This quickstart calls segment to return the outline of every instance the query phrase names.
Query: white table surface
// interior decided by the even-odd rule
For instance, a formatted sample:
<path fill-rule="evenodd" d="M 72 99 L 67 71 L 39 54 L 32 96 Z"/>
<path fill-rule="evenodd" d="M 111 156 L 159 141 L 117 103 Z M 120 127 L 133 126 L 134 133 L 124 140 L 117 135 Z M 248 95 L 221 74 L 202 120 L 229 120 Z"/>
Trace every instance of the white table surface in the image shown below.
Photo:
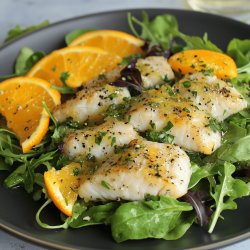
<path fill-rule="evenodd" d="M 44 20 L 49 20 L 51 23 L 73 17 L 87 14 L 101 11 L 122 9 L 129 8 L 151 7 L 166 8 L 173 8 L 182 9 L 189 8 L 185 0 L 0 0 L 0 23 L 1 27 L 0 32 L 0 43 L 1 45 L 9 29 L 17 25 L 24 27 L 42 22 Z M 5 232 L 0 229 L 0 250 L 43 250 L 47 248 L 40 247 L 17 238 Z M 246 250 L 250 249 L 250 239 L 224 248 L 226 250 Z M 240 19 L 250 23 L 250 13 L 241 17 L 238 16 L 233 18 Z"/>

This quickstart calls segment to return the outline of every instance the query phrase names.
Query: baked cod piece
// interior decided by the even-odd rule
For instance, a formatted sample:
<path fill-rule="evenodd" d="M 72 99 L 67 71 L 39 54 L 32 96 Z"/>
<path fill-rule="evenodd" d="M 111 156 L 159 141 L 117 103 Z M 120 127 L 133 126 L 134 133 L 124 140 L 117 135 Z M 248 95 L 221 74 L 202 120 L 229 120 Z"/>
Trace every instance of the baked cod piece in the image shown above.
<path fill-rule="evenodd" d="M 72 159 L 79 159 L 83 160 L 90 159 L 101 160 L 110 155 L 114 153 L 115 147 L 119 147 L 129 143 L 129 142 L 138 137 L 137 133 L 134 129 L 132 125 L 119 121 L 111 119 L 107 121 L 101 125 L 80 130 L 76 130 L 75 132 L 71 133 L 64 139 L 63 150 L 68 157 Z"/>
<path fill-rule="evenodd" d="M 137 60 L 136 67 L 140 72 L 141 74 L 144 89 L 145 88 L 151 88 L 165 83 L 165 80 L 169 80 L 174 79 L 174 74 L 169 64 L 168 63 L 166 58 L 159 56 L 150 56 L 143 59 L 142 58 Z"/>
<path fill-rule="evenodd" d="M 122 102 L 124 97 L 130 97 L 130 94 L 127 88 L 121 88 L 109 85 L 108 83 L 103 85 L 90 85 L 84 86 L 82 90 L 78 92 L 75 98 L 67 101 L 58 107 L 53 113 L 55 118 L 59 123 L 64 122 L 67 118 L 71 118 L 76 121 L 82 124 L 87 120 L 99 120 L 103 118 L 103 114 L 111 104 L 118 104 Z"/>
<path fill-rule="evenodd" d="M 137 131 L 142 132 L 153 129 L 157 131 L 162 131 L 170 123 L 172 127 L 166 132 L 174 136 L 174 143 L 186 149 L 203 153 L 208 155 L 215 151 L 221 144 L 221 136 L 219 132 L 213 132 L 209 126 L 209 122 L 210 116 L 203 111 L 201 111 L 194 105 L 190 102 L 183 100 L 183 98 L 177 95 L 173 96 L 169 96 L 169 87 L 162 86 L 160 90 L 151 90 L 147 91 L 138 97 L 137 101 L 127 113 L 126 117 L 128 121 Z"/>
<path fill-rule="evenodd" d="M 94 201 L 117 200 L 121 199 L 126 200 L 142 200 L 146 194 L 155 195 L 167 195 L 176 198 L 183 196 L 187 191 L 188 186 L 191 174 L 191 166 L 189 158 L 184 151 L 177 146 L 147 141 L 139 139 L 131 142 L 128 147 L 120 153 L 114 154 L 108 158 L 93 172 L 93 168 L 89 168 L 89 172 L 86 173 L 81 182 L 78 195 L 86 201 Z"/>
<path fill-rule="evenodd" d="M 174 84 L 173 89 L 185 98 L 186 98 L 192 102 L 201 110 L 207 111 L 212 117 L 217 119 L 218 121 L 222 121 L 231 115 L 240 111 L 247 107 L 247 103 L 244 99 L 242 95 L 232 86 L 228 83 L 224 81 L 219 79 L 215 76 L 206 76 L 200 72 L 195 74 L 186 76 L 178 82 Z"/>

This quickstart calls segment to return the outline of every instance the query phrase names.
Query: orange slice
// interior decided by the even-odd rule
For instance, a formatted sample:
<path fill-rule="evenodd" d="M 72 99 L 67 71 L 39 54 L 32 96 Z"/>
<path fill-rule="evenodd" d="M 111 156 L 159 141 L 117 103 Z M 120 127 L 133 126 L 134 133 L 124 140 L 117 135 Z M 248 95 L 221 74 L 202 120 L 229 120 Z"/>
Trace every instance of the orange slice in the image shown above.
<path fill-rule="evenodd" d="M 105 50 L 116 54 L 122 57 L 126 57 L 133 54 L 138 53 L 142 53 L 141 46 L 145 45 L 144 44 L 144 41 L 124 32 L 113 30 L 99 30 L 95 31 L 91 31 L 83 34 L 78 37 L 74 40 L 72 42 L 69 46 L 92 46 L 104 49 Z"/>
<path fill-rule="evenodd" d="M 57 170 L 53 168 L 48 171 L 44 173 L 44 179 L 45 185 L 48 195 L 59 210 L 68 216 L 72 216 L 72 209 L 74 204 L 77 199 L 78 194 L 78 190 L 80 183 L 80 173 L 81 167 L 79 163 L 72 162 L 68 165 L 64 166 L 61 170 Z"/>
<path fill-rule="evenodd" d="M 91 47 L 75 46 L 77 47 L 68 47 L 61 49 L 57 50 L 46 56 L 31 68 L 27 75 L 28 76 L 35 76 L 46 80 L 53 84 L 58 86 L 62 86 L 62 81 L 61 83 L 60 77 L 63 72 L 67 72 L 69 76 L 67 80 L 67 85 L 73 88 L 78 87 L 101 74 L 114 68 L 123 59 L 119 56 L 108 52 L 99 48 Z"/>
<path fill-rule="evenodd" d="M 60 104 L 60 92 L 50 88 L 50 84 L 42 79 L 25 77 L 16 77 L 3 81 L 0 85 L 0 112 L 6 119 L 8 128 L 12 130 L 19 137 L 23 152 L 27 152 L 34 146 L 40 143 L 48 130 L 50 119 L 42 104 L 43 100 L 51 111 L 56 105 Z"/>
<path fill-rule="evenodd" d="M 177 53 L 170 57 L 168 61 L 173 70 L 180 73 L 184 75 L 186 74 L 198 72 L 204 72 L 208 71 L 219 78 L 224 79 L 229 79 L 237 77 L 237 68 L 235 63 L 233 59 L 227 55 L 222 53 L 217 52 L 208 50 L 188 50 Z"/>

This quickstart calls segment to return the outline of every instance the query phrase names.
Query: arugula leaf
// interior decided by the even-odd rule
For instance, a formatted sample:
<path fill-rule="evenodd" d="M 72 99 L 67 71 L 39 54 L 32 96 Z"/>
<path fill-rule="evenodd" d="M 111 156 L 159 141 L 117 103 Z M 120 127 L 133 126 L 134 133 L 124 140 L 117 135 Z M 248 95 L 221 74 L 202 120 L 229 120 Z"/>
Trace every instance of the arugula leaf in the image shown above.
<path fill-rule="evenodd" d="M 186 231 L 192 223 L 191 220 L 186 226 L 182 225 L 183 226 L 179 232 L 175 229 L 180 229 L 180 224 L 182 220 L 181 216 L 183 212 L 192 210 L 192 207 L 188 203 L 184 202 L 177 201 L 176 199 L 169 197 L 159 196 L 161 197 L 151 197 L 151 200 L 130 202 L 123 204 L 117 208 L 114 214 L 111 218 L 111 228 L 113 237 L 116 242 L 122 242 L 131 239 L 157 238 L 176 239 L 182 236 Z"/>
<path fill-rule="evenodd" d="M 133 16 L 129 12 L 128 17 L 128 21 L 131 31 L 138 37 L 145 40 L 150 42 L 152 46 L 159 44 L 165 49 L 172 47 L 178 48 L 178 50 L 183 49 L 185 50 L 190 49 L 203 49 L 212 50 L 216 51 L 221 52 L 221 51 L 216 45 L 209 41 L 206 32 L 202 38 L 195 36 L 189 36 L 179 31 L 177 19 L 173 16 L 168 14 L 160 15 L 156 16 L 153 20 L 150 21 L 146 12 L 142 12 L 142 22 Z M 183 46 L 181 44 L 176 44 L 175 38 L 181 39 L 187 45 Z M 141 35 L 136 30 L 133 24 L 137 24 L 141 29 Z"/>
<path fill-rule="evenodd" d="M 218 178 L 219 180 L 219 184 L 218 184 L 212 189 L 210 193 L 214 200 L 215 200 L 216 206 L 215 210 L 213 214 L 210 222 L 210 226 L 208 232 L 212 233 L 222 211 L 226 210 L 230 210 L 237 209 L 237 205 L 234 200 L 250 194 L 248 186 L 244 181 L 238 179 L 234 179 L 232 176 L 235 170 L 235 166 L 227 162 L 226 161 L 222 167 L 221 167 Z"/>
<path fill-rule="evenodd" d="M 16 26 L 10 30 L 9 31 L 7 36 L 4 42 L 7 42 L 24 34 L 41 28 L 48 25 L 50 21 L 46 20 L 41 23 L 37 25 L 30 26 L 26 28 L 22 29 L 19 25 Z"/>
<path fill-rule="evenodd" d="M 81 35 L 91 31 L 94 31 L 94 29 L 76 29 L 72 31 L 65 36 L 65 41 L 68 46 L 73 40 L 74 40 Z"/>
<path fill-rule="evenodd" d="M 229 43 L 227 49 L 227 54 L 232 57 L 235 61 L 238 67 L 241 67 L 249 63 L 250 61 L 250 39 L 241 40 L 236 38 L 233 38 Z"/>
<path fill-rule="evenodd" d="M 227 131 L 224 136 L 224 142 L 222 146 L 215 151 L 212 155 L 205 158 L 205 162 L 214 162 L 218 160 L 223 161 L 227 161 L 232 163 L 245 161 L 249 161 L 250 159 L 250 115 L 247 111 L 243 111 L 239 113 L 232 116 L 227 119 L 228 127 Z"/>
<path fill-rule="evenodd" d="M 197 36 L 192 36 L 186 35 L 180 32 L 178 32 L 180 33 L 176 36 L 182 39 L 186 44 L 186 45 L 184 48 L 184 50 L 199 49 L 204 49 L 220 52 L 222 51 L 214 44 L 209 40 L 208 41 L 208 37 L 207 33 L 204 34 L 202 38 Z"/>

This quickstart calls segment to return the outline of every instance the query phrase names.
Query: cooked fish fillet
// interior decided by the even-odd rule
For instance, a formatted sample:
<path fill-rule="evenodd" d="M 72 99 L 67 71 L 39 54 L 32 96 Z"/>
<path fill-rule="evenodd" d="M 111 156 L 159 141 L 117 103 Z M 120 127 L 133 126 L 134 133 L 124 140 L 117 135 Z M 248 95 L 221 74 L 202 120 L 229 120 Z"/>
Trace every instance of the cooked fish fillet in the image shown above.
<path fill-rule="evenodd" d="M 140 71 L 143 83 L 143 87 L 148 88 L 155 87 L 155 86 L 163 84 L 166 80 L 170 80 L 174 78 L 174 74 L 169 64 L 168 63 L 166 58 L 159 56 L 150 56 L 143 59 L 138 59 L 136 64 L 136 68 Z"/>
<path fill-rule="evenodd" d="M 87 120 L 98 120 L 103 118 L 103 114 L 111 104 L 118 104 L 122 102 L 124 97 L 130 97 L 130 94 L 127 88 L 119 88 L 108 84 L 100 85 L 91 85 L 87 84 L 89 85 L 84 86 L 82 90 L 78 92 L 75 98 L 67 101 L 56 109 L 53 114 L 56 120 L 60 123 L 64 121 L 68 118 L 72 118 L 76 122 L 83 123 Z"/>
<path fill-rule="evenodd" d="M 174 84 L 174 90 L 184 97 L 191 101 L 201 110 L 207 111 L 211 116 L 215 118 L 219 121 L 222 121 L 229 116 L 233 114 L 238 112 L 247 107 L 247 103 L 244 99 L 242 95 L 232 86 L 228 83 L 219 79 L 215 76 L 206 76 L 201 73 L 197 73 L 189 76 L 185 76 L 180 82 Z"/>
<path fill-rule="evenodd" d="M 191 172 L 190 160 L 186 153 L 177 146 L 141 140 L 133 140 L 130 144 L 123 152 L 116 154 L 104 161 L 94 172 L 92 167 L 82 180 L 79 190 L 79 196 L 86 201 L 113 200 L 117 200 L 121 199 L 128 200 L 142 200 L 146 194 L 155 195 L 168 195 L 175 198 L 183 196 L 187 191 L 188 185 L 190 180 Z"/>
<path fill-rule="evenodd" d="M 210 154 L 220 146 L 221 142 L 221 136 L 219 132 L 213 132 L 209 126 L 208 127 L 210 117 L 203 111 L 201 111 L 194 105 L 190 102 L 184 101 L 180 96 L 171 96 L 164 90 L 165 86 L 162 86 L 160 91 L 154 90 L 150 90 L 142 94 L 126 115 L 128 122 L 138 131 L 143 132 L 154 128 L 157 131 L 161 131 L 169 122 L 174 126 L 167 132 L 174 136 L 174 143 L 188 150 L 200 152 L 206 154 Z"/>
<path fill-rule="evenodd" d="M 68 135 L 64 140 L 63 150 L 65 154 L 71 158 L 85 160 L 87 156 L 87 158 L 98 160 L 101 160 L 114 152 L 115 147 L 118 147 L 127 144 L 134 139 L 138 137 L 137 133 L 134 129 L 132 125 L 119 121 L 115 120 L 109 120 L 104 123 L 98 126 L 87 128 L 82 130 L 78 130 Z"/>

